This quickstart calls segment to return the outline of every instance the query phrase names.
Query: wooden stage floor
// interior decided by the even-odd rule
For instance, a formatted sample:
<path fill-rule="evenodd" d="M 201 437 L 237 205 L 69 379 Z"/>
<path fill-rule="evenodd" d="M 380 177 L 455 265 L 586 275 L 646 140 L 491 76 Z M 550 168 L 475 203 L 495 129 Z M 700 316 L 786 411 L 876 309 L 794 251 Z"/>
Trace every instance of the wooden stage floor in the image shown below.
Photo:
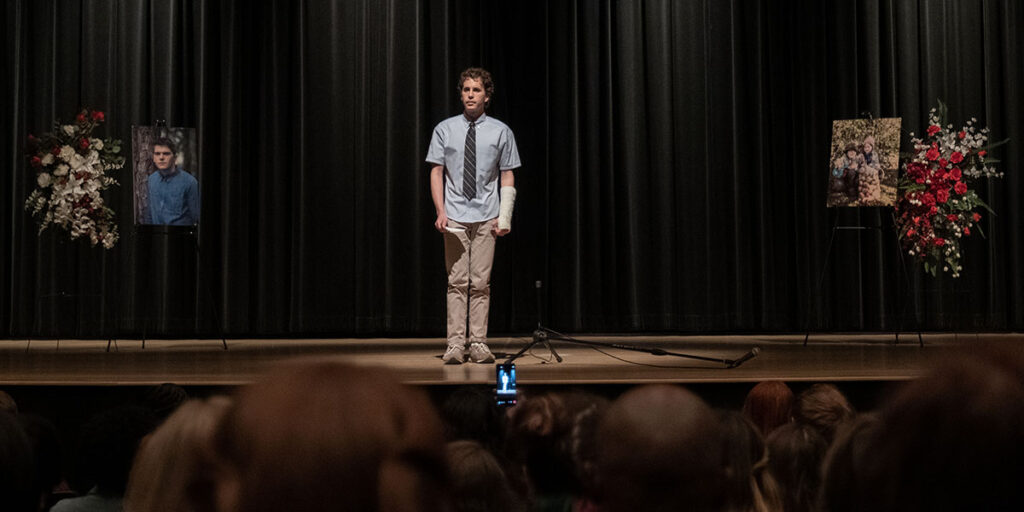
<path fill-rule="evenodd" d="M 557 364 L 543 346 L 536 347 L 516 361 L 519 385 L 627 384 L 661 382 L 692 383 L 753 382 L 770 379 L 793 381 L 888 381 L 910 379 L 921 374 L 935 357 L 982 343 L 1012 344 L 1024 351 L 1024 334 L 962 334 L 924 334 L 924 347 L 919 347 L 916 335 L 903 334 L 895 345 L 893 335 L 856 335 L 814 334 L 807 347 L 802 346 L 803 335 L 663 336 L 582 336 L 581 339 L 634 345 L 715 358 L 737 359 L 756 345 L 761 353 L 738 368 L 726 369 L 723 364 L 613 349 L 595 350 L 585 346 L 553 342 L 564 361 Z M 406 383 L 420 385 L 494 384 L 494 365 L 466 364 L 446 367 L 439 359 L 444 343 L 441 338 L 417 339 L 230 339 L 226 351 L 219 340 L 147 340 L 144 349 L 140 340 L 118 340 L 108 353 L 107 340 L 0 340 L 0 386 L 136 386 L 167 382 L 195 386 L 219 386 L 249 383 L 273 362 L 300 357 L 335 360 L 388 367 L 397 372 Z M 518 351 L 530 338 L 492 338 L 489 345 L 499 358 Z"/>

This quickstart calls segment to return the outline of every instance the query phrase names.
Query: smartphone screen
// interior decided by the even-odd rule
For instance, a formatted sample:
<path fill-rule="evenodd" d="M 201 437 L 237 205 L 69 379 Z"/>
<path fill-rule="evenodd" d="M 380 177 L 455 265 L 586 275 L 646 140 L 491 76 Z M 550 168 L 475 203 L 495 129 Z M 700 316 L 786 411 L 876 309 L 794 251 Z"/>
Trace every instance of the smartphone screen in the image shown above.
<path fill-rule="evenodd" d="M 496 365 L 496 387 L 495 398 L 497 406 L 510 406 L 516 404 L 516 372 L 514 363 L 504 363 Z"/>

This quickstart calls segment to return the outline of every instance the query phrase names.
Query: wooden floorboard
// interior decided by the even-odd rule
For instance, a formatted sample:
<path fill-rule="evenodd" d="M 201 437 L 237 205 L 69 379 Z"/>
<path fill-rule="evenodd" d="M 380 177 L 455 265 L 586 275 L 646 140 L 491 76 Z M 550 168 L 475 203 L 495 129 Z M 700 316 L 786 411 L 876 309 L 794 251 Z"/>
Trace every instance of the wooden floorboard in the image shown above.
<path fill-rule="evenodd" d="M 795 381 L 885 381 L 911 379 L 921 374 L 935 357 L 985 342 L 1014 345 L 1024 350 L 1024 333 L 1007 334 L 926 334 L 924 347 L 918 347 L 916 335 L 903 335 L 895 345 L 893 335 L 813 335 L 807 347 L 802 346 L 803 335 L 693 336 L 585 336 L 580 339 L 654 348 L 712 358 L 737 359 L 755 346 L 761 350 L 758 356 L 735 369 L 726 369 L 725 364 L 646 354 L 618 349 L 595 349 L 562 342 L 554 343 L 564 362 L 555 363 L 543 345 L 535 348 L 516 361 L 520 384 L 623 384 L 661 382 L 695 383 L 750 382 L 772 379 Z M 214 386 L 245 384 L 256 378 L 269 365 L 286 359 L 306 357 L 388 367 L 407 383 L 421 385 L 482 384 L 495 382 L 493 365 L 466 364 L 446 367 L 439 358 L 445 342 L 439 338 L 415 339 L 230 339 L 226 351 L 219 340 L 147 340 L 144 349 L 140 340 L 116 340 L 108 353 L 106 340 L 0 340 L 0 385 L 53 385 L 130 386 L 172 382 L 183 385 Z M 529 342 L 531 338 L 491 338 L 491 347 L 500 357 L 515 352 Z"/>

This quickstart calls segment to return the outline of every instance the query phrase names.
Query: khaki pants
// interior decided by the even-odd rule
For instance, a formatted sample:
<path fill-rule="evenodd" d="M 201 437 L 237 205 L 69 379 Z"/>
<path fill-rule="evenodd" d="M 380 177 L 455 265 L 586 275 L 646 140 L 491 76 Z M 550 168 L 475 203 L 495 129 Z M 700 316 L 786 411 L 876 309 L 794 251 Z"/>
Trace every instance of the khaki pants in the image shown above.
<path fill-rule="evenodd" d="M 469 320 L 468 331 L 469 343 L 486 342 L 490 296 L 490 280 L 495 244 L 495 235 L 493 231 L 493 220 L 471 223 L 460 223 L 449 219 L 449 227 L 464 227 L 465 231 L 444 233 L 446 269 L 448 278 L 447 293 L 447 342 L 449 346 L 465 347 L 467 336 L 467 311 Z"/>

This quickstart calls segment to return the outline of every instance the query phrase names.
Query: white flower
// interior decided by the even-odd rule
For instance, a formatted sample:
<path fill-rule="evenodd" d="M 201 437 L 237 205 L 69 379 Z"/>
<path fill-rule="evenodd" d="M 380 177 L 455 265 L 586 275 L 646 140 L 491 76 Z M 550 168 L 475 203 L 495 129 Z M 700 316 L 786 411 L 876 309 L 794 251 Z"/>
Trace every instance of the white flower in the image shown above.
<path fill-rule="evenodd" d="M 51 184 L 52 180 L 50 174 L 44 172 L 39 174 L 37 178 L 37 182 L 39 187 L 43 188 L 47 187 Z"/>
<path fill-rule="evenodd" d="M 90 145 L 97 150 L 102 150 L 104 146 L 103 143 L 102 139 L 97 138 L 93 138 L 91 139 L 90 140 Z"/>
<path fill-rule="evenodd" d="M 65 144 L 61 149 L 59 153 L 58 157 L 66 162 L 69 162 L 70 160 L 76 153 L 73 148 Z"/>
<path fill-rule="evenodd" d="M 53 163 L 54 159 L 53 155 L 50 153 L 46 153 L 41 159 L 41 161 L 42 165 L 47 166 Z"/>
<path fill-rule="evenodd" d="M 68 162 L 73 170 L 78 171 L 83 165 L 87 161 L 80 154 L 74 153 Z"/>
<path fill-rule="evenodd" d="M 77 128 L 73 125 L 65 125 L 62 127 L 64 132 L 69 136 L 74 136 L 76 132 Z"/>
<path fill-rule="evenodd" d="M 68 165 L 64 164 L 59 164 L 53 174 L 56 176 L 64 176 L 68 174 L 69 169 Z"/>

